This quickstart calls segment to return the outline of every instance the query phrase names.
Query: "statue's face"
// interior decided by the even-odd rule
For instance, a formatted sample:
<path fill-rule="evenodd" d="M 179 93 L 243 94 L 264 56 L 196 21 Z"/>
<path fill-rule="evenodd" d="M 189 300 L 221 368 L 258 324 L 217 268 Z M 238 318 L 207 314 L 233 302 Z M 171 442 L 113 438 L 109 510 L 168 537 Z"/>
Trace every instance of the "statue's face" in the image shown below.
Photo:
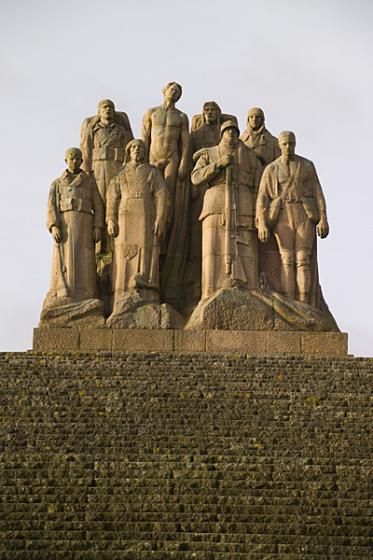
<path fill-rule="evenodd" d="M 287 157 L 291 156 L 295 154 L 295 150 L 296 142 L 294 138 L 290 136 L 283 136 L 281 137 L 280 137 L 278 142 L 282 155 Z"/>
<path fill-rule="evenodd" d="M 144 161 L 145 154 L 144 150 L 144 146 L 140 143 L 137 142 L 130 145 L 130 157 L 131 161 L 138 163 L 140 162 L 140 163 Z"/>
<path fill-rule="evenodd" d="M 204 110 L 203 112 L 205 121 L 207 124 L 215 124 L 217 123 L 218 113 L 217 108 L 213 106 L 207 105 Z"/>
<path fill-rule="evenodd" d="M 164 93 L 165 98 L 168 100 L 175 102 L 179 100 L 181 96 L 181 91 L 178 85 L 178 84 L 171 83 L 165 90 Z"/>
<path fill-rule="evenodd" d="M 100 117 L 101 117 L 107 120 L 112 120 L 114 117 L 114 107 L 109 103 L 105 103 L 101 105 L 100 104 L 99 113 Z"/>
<path fill-rule="evenodd" d="M 255 130 L 259 130 L 263 123 L 263 119 L 261 115 L 256 113 L 254 113 L 249 115 L 249 123 L 252 129 Z"/>
<path fill-rule="evenodd" d="M 67 153 L 65 161 L 69 170 L 74 173 L 75 172 L 79 169 L 82 163 L 82 157 L 80 153 L 78 152 L 69 152 Z"/>
<path fill-rule="evenodd" d="M 232 142 L 236 142 L 238 139 L 238 132 L 236 128 L 234 127 L 230 127 L 228 128 L 227 128 L 223 131 L 222 138 L 226 139 Z"/>

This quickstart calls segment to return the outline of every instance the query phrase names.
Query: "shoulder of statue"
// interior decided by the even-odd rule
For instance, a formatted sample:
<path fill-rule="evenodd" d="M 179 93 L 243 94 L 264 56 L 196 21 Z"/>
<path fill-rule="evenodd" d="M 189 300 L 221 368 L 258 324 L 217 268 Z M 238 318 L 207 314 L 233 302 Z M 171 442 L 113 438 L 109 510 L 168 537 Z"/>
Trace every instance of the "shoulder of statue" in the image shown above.
<path fill-rule="evenodd" d="M 145 116 L 150 116 L 155 112 L 158 110 L 162 109 L 162 106 L 155 106 L 157 107 L 152 107 L 150 108 L 146 111 L 144 116 L 147 117 Z"/>
<path fill-rule="evenodd" d="M 247 127 L 240 136 L 240 140 L 243 142 L 247 141 L 250 136 L 250 129 Z"/>
<path fill-rule="evenodd" d="M 79 172 L 81 182 L 95 183 L 95 180 L 93 176 L 91 176 L 88 174 L 83 170 L 81 170 L 80 173 Z"/>
<path fill-rule="evenodd" d="M 263 133 L 266 138 L 277 141 L 278 139 L 266 128 L 264 128 Z"/>
<path fill-rule="evenodd" d="M 56 178 L 52 181 L 51 186 L 52 190 L 53 188 L 55 189 L 59 186 L 61 181 L 61 177 L 57 177 L 59 178 Z"/>
<path fill-rule="evenodd" d="M 198 150 L 193 154 L 193 159 L 195 162 L 202 157 L 208 161 L 209 161 L 211 153 L 212 148 L 202 148 Z"/>
<path fill-rule="evenodd" d="M 314 168 L 314 165 L 312 161 L 304 157 L 297 155 L 294 156 L 294 161 L 298 162 L 299 163 L 305 167 L 310 168 Z"/>
<path fill-rule="evenodd" d="M 274 171 L 278 168 L 280 162 L 280 158 L 277 158 L 277 159 L 267 165 L 264 170 L 263 175 L 266 174 L 268 174 Z"/>

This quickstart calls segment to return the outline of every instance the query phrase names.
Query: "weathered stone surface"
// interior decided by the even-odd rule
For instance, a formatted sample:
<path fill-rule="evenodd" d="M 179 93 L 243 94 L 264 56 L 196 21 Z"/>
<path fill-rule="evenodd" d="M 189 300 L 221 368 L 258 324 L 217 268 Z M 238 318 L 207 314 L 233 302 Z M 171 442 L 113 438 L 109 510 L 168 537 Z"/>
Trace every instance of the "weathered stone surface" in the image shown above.
<path fill-rule="evenodd" d="M 279 331 L 250 331 L 240 330 L 236 331 L 220 330 L 140 329 L 82 328 L 55 328 L 48 327 L 34 329 L 33 350 L 57 352 L 73 350 L 88 351 L 96 350 L 130 352 L 136 351 L 185 352 L 191 352 L 242 353 L 250 355 L 277 354 L 323 356 L 346 356 L 348 351 L 347 338 L 347 333 L 310 333 Z"/>
<path fill-rule="evenodd" d="M 112 349 L 113 330 L 105 328 L 81 328 L 80 331 L 80 342 L 79 349 L 83 351 L 89 350 L 92 351 L 104 350 L 106 351 Z"/>
<path fill-rule="evenodd" d="M 138 329 L 134 330 L 130 329 L 126 330 L 120 329 L 113 329 L 113 351 L 128 352 L 133 352 L 140 351 L 144 352 L 149 351 L 168 352 L 173 350 L 173 330 L 149 329 Z"/>
<path fill-rule="evenodd" d="M 342 356 L 346 355 L 348 352 L 348 338 L 347 333 L 336 333 L 332 332 L 326 333 L 321 333 L 301 332 L 301 349 L 302 353 L 311 355 Z"/>
<path fill-rule="evenodd" d="M 65 303 L 60 300 L 59 304 L 54 303 L 53 307 L 46 307 L 41 311 L 39 327 L 71 327 L 73 326 L 98 327 L 105 325 L 105 321 L 103 316 L 104 310 L 103 302 L 98 299 L 90 299 L 78 302 L 71 302 Z"/>
<path fill-rule="evenodd" d="M 186 331 L 180 330 L 174 330 L 174 350 L 177 352 L 202 352 L 206 351 L 206 331 L 200 330 L 194 331 L 190 330 Z"/>
<path fill-rule="evenodd" d="M 51 351 L 55 352 L 74 351 L 79 349 L 80 345 L 80 341 L 79 330 L 76 328 L 55 328 L 51 327 L 41 328 L 34 328 L 33 339 L 33 350 L 40 351 Z"/>
<path fill-rule="evenodd" d="M 273 328 L 274 316 L 272 308 L 265 303 L 261 301 L 251 292 L 234 288 L 229 289 L 223 288 L 198 304 L 186 326 L 186 329 L 198 329 L 241 330 L 270 330 Z"/>
<path fill-rule="evenodd" d="M 283 353 L 296 355 L 301 353 L 301 332 L 291 332 L 269 331 L 267 334 L 267 353 L 272 354 Z"/>
<path fill-rule="evenodd" d="M 218 331 L 210 330 L 206 332 L 206 348 L 207 352 L 238 352 L 250 355 L 262 355 L 267 353 L 267 333 L 258 331 Z"/>
<path fill-rule="evenodd" d="M 183 328 L 186 319 L 168 304 L 150 303 L 145 302 L 140 291 L 134 290 L 129 292 L 124 293 L 121 298 L 116 300 L 116 305 L 112 314 L 107 320 L 107 326 L 111 328 L 134 329 L 162 329 Z"/>

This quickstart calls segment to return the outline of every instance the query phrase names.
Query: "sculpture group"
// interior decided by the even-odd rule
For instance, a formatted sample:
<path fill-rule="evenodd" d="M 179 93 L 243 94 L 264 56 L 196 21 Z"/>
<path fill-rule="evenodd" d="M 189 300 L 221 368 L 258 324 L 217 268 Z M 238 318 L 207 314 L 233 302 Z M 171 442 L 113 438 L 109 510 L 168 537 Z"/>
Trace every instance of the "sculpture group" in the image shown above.
<path fill-rule="evenodd" d="M 97 115 L 83 120 L 80 148 L 70 148 L 65 153 L 66 171 L 51 184 L 48 205 L 48 227 L 54 241 L 51 284 L 41 312 L 41 325 L 70 326 L 81 323 L 118 328 L 180 328 L 337 330 L 337 326 L 324 301 L 318 279 L 316 233 L 322 238 L 329 235 L 325 199 L 313 163 L 295 154 L 295 134 L 289 131 L 281 132 L 277 140 L 266 128 L 263 110 L 255 107 L 248 112 L 247 127 L 240 137 L 236 116 L 223 113 L 216 101 L 205 102 L 202 113 L 193 117 L 190 132 L 188 117 L 175 106 L 183 93 L 180 85 L 172 81 L 163 88 L 164 103 L 147 111 L 143 119 L 142 138 L 134 140 L 128 114 L 116 111 L 112 100 L 99 102 Z"/>

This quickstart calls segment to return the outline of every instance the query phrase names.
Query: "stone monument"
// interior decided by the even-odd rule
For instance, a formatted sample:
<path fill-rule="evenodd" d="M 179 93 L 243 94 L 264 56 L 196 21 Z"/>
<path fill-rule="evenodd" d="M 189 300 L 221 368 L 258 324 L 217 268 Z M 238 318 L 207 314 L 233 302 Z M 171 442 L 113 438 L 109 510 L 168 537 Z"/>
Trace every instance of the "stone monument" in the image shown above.
<path fill-rule="evenodd" d="M 103 302 L 98 298 L 94 243 L 101 241 L 104 225 L 104 206 L 94 178 L 86 174 L 80 167 L 82 163 L 82 152 L 77 148 L 71 148 L 66 151 L 65 158 L 67 168 L 60 177 L 52 183 L 49 194 L 47 226 L 54 240 L 54 247 L 50 288 L 43 305 L 40 324 L 62 326 L 74 324 L 84 321 L 84 324 L 103 324 Z"/>
<path fill-rule="evenodd" d="M 317 237 L 327 237 L 329 229 L 324 195 L 312 162 L 295 154 L 295 134 L 288 131 L 280 133 L 278 140 L 266 129 L 263 110 L 257 107 L 249 110 L 247 128 L 240 137 L 237 118 L 223 112 L 215 101 L 204 102 L 202 114 L 194 115 L 189 133 L 187 115 L 175 107 L 183 91 L 177 82 L 170 82 L 163 88 L 164 102 L 144 113 L 142 139 L 134 140 L 127 115 L 116 111 L 111 100 L 100 101 L 98 115 L 84 120 L 81 136 L 82 153 L 77 147 L 66 151 L 67 170 L 52 184 L 48 206 L 48 227 L 54 240 L 51 286 L 44 303 L 34 342 L 35 349 L 165 350 L 226 351 L 249 351 L 254 353 L 291 352 L 346 354 L 346 337 L 339 329 L 325 302 L 319 283 L 317 259 Z"/>
<path fill-rule="evenodd" d="M 164 100 L 162 105 L 149 109 L 144 116 L 142 130 L 142 137 L 145 143 L 147 157 L 150 163 L 162 170 L 168 189 L 171 202 L 169 219 L 164 244 L 161 253 L 161 289 L 163 299 L 179 309 L 183 298 L 183 281 L 188 252 L 189 232 L 189 175 L 190 141 L 188 117 L 175 106 L 182 94 L 182 86 L 174 82 L 169 82 L 163 89 Z"/>
<path fill-rule="evenodd" d="M 126 113 L 116 111 L 113 101 L 105 99 L 98 103 L 98 112 L 96 116 L 85 118 L 81 130 L 81 148 L 83 156 L 83 169 L 88 173 L 94 175 L 102 198 L 105 204 L 107 190 L 110 182 L 121 170 L 125 157 L 125 149 L 127 144 L 133 137 L 130 121 Z M 111 290 L 112 280 L 111 268 L 112 256 L 112 249 L 108 235 L 104 232 L 102 238 L 96 245 L 96 257 L 99 282 L 99 293 L 104 303 L 106 316 L 111 312 L 112 294 Z"/>
<path fill-rule="evenodd" d="M 187 267 L 185 275 L 185 283 L 186 297 L 189 308 L 193 309 L 201 298 L 201 280 L 202 248 L 202 230 L 200 216 L 202 209 L 206 186 L 199 185 L 196 189 L 192 187 L 191 191 L 190 210 L 190 232 L 189 247 Z M 191 153 L 192 157 L 199 149 L 215 146 L 220 143 L 220 128 L 222 123 L 228 119 L 238 121 L 234 116 L 222 113 L 220 106 L 214 101 L 206 101 L 203 106 L 202 113 L 193 116 L 191 130 Z M 193 168 L 193 160 L 189 168 Z"/>

